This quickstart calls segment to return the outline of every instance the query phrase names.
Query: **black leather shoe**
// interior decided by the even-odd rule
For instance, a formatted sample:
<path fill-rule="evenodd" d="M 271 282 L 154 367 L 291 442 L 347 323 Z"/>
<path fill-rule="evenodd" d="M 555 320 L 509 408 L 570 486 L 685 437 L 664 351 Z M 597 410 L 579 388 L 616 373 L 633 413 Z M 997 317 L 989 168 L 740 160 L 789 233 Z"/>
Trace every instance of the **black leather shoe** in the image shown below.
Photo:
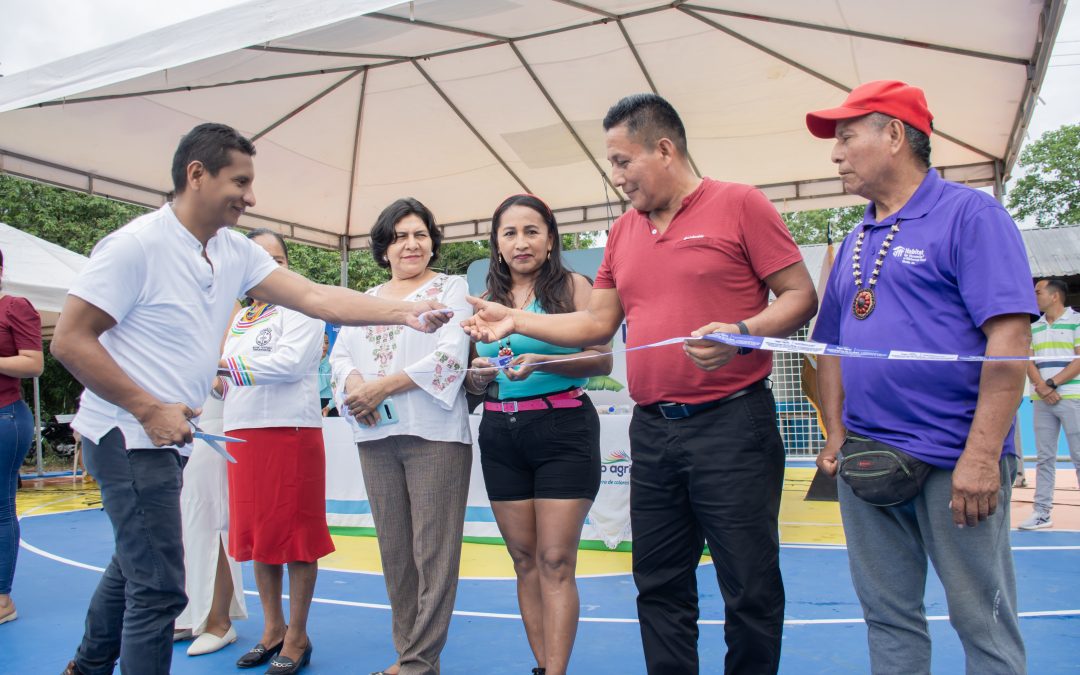
<path fill-rule="evenodd" d="M 312 644 L 309 639 L 309 643 L 298 662 L 279 654 L 271 659 L 269 668 L 265 671 L 265 675 L 293 675 L 299 672 L 310 663 L 313 650 Z"/>
<path fill-rule="evenodd" d="M 537 667 L 532 669 L 531 674 L 534 675 L 545 675 L 547 669 L 543 668 Z"/>
<path fill-rule="evenodd" d="M 268 648 L 260 642 L 237 660 L 236 665 L 239 668 L 251 668 L 260 666 L 266 663 L 273 657 L 279 653 L 283 646 L 284 639 L 272 648 Z"/>

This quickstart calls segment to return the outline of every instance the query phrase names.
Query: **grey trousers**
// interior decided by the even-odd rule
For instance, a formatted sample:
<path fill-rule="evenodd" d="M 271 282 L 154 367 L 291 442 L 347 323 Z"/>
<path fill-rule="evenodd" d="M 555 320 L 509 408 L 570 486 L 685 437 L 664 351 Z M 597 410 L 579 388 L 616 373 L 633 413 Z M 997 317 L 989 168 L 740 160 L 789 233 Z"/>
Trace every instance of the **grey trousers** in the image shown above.
<path fill-rule="evenodd" d="M 931 472 L 920 495 L 900 507 L 875 507 L 857 498 L 842 479 L 837 482 L 852 578 L 867 624 L 872 673 L 883 675 L 930 673 L 931 648 L 924 603 L 928 557 L 945 588 L 950 620 L 964 647 L 968 675 L 1010 675 L 1026 673 L 1026 655 L 1018 624 L 1015 577 L 1009 537 L 1010 524 L 1009 505 L 1017 458 L 1010 454 L 1001 460 L 1001 485 L 996 513 L 974 528 L 954 526 L 950 506 L 953 471 L 936 469 Z"/>
<path fill-rule="evenodd" d="M 1080 482 L 1080 399 L 1063 399 L 1053 406 L 1039 400 L 1033 401 L 1033 423 L 1036 437 L 1037 459 L 1036 490 L 1034 500 L 1035 511 L 1048 515 L 1052 511 L 1057 463 L 1057 453 L 1060 431 L 1064 429 L 1071 457 L 1077 472 L 1078 485 Z"/>
<path fill-rule="evenodd" d="M 440 672 L 440 653 L 445 644 L 456 595 L 464 520 L 472 460 L 472 448 L 467 444 L 430 441 L 413 436 L 392 436 L 385 439 L 358 444 L 362 469 L 377 534 L 384 577 L 392 611 L 392 633 L 401 675 L 432 675 Z"/>

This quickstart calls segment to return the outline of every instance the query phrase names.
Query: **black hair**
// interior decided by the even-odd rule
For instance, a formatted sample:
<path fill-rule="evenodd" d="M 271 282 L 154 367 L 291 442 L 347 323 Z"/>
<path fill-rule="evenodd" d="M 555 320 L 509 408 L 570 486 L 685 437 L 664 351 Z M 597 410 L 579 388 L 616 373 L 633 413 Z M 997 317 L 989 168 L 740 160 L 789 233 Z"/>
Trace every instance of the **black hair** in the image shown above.
<path fill-rule="evenodd" d="M 931 166 L 931 148 L 930 139 L 928 135 L 904 121 L 882 113 L 875 112 L 870 114 L 871 119 L 878 129 L 883 129 L 892 119 L 897 119 L 903 124 L 907 143 L 915 158 L 928 170 Z"/>
<path fill-rule="evenodd" d="M 1063 303 L 1065 302 L 1068 294 L 1068 286 L 1065 280 L 1058 278 L 1052 278 L 1047 280 L 1046 289 L 1048 292 L 1060 294 Z"/>
<path fill-rule="evenodd" d="M 284 237 L 279 233 L 273 230 L 265 228 L 257 228 L 247 233 L 247 238 L 254 239 L 261 236 L 268 235 L 274 237 L 281 246 L 285 254 L 287 264 L 289 260 L 288 248 Z"/>
<path fill-rule="evenodd" d="M 417 215 L 424 223 L 432 242 L 432 256 L 428 262 L 429 266 L 437 260 L 442 238 L 442 232 L 437 226 L 432 212 L 423 204 L 415 198 L 408 197 L 396 200 L 384 209 L 378 217 L 369 235 L 372 254 L 376 263 L 383 268 L 389 268 L 390 264 L 385 255 L 388 248 L 396 240 L 395 226 L 404 218 L 410 215 Z"/>
<path fill-rule="evenodd" d="M 609 109 L 603 121 L 603 127 L 606 132 L 621 124 L 626 124 L 628 133 L 638 138 L 643 145 L 653 147 L 662 137 L 671 140 L 681 154 L 687 155 L 687 142 L 685 128 L 677 112 L 670 103 L 658 95 L 650 93 L 643 93 L 624 97 Z"/>
<path fill-rule="evenodd" d="M 501 258 L 498 248 L 498 231 L 502 215 L 513 206 L 527 207 L 539 213 L 547 228 L 552 241 L 551 251 L 539 270 L 533 289 L 535 297 L 544 311 L 549 314 L 574 312 L 572 273 L 563 265 L 561 255 L 561 240 L 554 215 L 548 206 L 540 199 L 532 195 L 523 194 L 509 197 L 497 207 L 492 217 L 490 239 L 491 258 L 486 283 L 488 299 L 506 306 L 513 306 L 512 291 L 512 279 L 508 264 Z"/>
<path fill-rule="evenodd" d="M 200 161 L 211 176 L 216 176 L 221 169 L 230 164 L 231 160 L 229 156 L 230 151 L 236 150 L 252 157 L 257 153 L 252 142 L 227 125 L 215 123 L 204 123 L 195 127 L 181 139 L 173 158 L 171 171 L 175 195 L 183 194 L 187 185 L 187 168 L 193 161 Z"/>

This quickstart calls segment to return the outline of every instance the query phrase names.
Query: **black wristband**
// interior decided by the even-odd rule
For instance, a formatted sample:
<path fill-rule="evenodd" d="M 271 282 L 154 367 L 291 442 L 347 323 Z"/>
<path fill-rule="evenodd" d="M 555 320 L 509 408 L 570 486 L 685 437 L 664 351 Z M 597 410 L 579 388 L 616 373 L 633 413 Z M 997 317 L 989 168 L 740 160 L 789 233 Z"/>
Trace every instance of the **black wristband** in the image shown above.
<path fill-rule="evenodd" d="M 739 330 L 742 335 L 749 335 L 749 331 L 747 327 L 743 321 L 737 321 L 735 324 Z M 737 348 L 737 355 L 744 355 L 749 354 L 752 350 L 747 347 L 741 347 Z"/>

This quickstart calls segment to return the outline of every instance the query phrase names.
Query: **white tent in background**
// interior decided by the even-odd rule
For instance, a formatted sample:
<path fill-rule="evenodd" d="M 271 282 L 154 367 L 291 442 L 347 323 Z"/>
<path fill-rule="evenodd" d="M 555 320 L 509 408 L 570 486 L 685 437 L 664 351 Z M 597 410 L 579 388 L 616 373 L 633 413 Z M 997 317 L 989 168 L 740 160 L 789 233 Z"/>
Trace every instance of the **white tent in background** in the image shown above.
<path fill-rule="evenodd" d="M 566 231 L 602 229 L 626 204 L 607 176 L 600 121 L 610 104 L 629 93 L 653 90 L 671 100 L 686 121 L 693 163 L 701 174 L 759 185 L 783 210 L 850 204 L 828 160 L 828 142 L 811 138 L 803 124 L 805 111 L 836 105 L 853 86 L 873 79 L 901 79 L 924 87 L 936 119 L 933 159 L 946 178 L 976 185 L 1000 185 L 1016 159 L 1063 13 L 1065 0 L 912 0 L 756 1 L 750 0 L 419 0 L 403 3 L 374 0 L 255 0 L 0 80 L 0 171 L 150 206 L 161 205 L 170 187 L 168 162 L 180 136 L 200 121 L 226 122 L 256 140 L 258 204 L 240 224 L 273 227 L 292 239 L 340 249 L 366 247 L 366 234 L 380 209 L 398 196 L 413 195 L 429 205 L 444 225 L 446 240 L 484 238 L 492 208 L 508 194 L 530 190 L 550 202 Z"/>
<path fill-rule="evenodd" d="M 4 223 L 0 223 L 0 249 L 3 253 L 4 262 L 2 283 L 3 293 L 27 298 L 41 315 L 43 336 L 47 339 L 51 336 L 68 290 L 87 261 L 86 257 L 29 234 Z M 43 468 L 42 459 L 40 405 L 38 377 L 33 380 L 37 469 L 40 474 Z"/>
<path fill-rule="evenodd" d="M 29 234 L 9 225 L 0 223 L 0 250 L 4 255 L 3 291 L 8 294 L 27 298 L 41 315 L 44 335 L 50 337 L 68 290 L 89 258 Z"/>

